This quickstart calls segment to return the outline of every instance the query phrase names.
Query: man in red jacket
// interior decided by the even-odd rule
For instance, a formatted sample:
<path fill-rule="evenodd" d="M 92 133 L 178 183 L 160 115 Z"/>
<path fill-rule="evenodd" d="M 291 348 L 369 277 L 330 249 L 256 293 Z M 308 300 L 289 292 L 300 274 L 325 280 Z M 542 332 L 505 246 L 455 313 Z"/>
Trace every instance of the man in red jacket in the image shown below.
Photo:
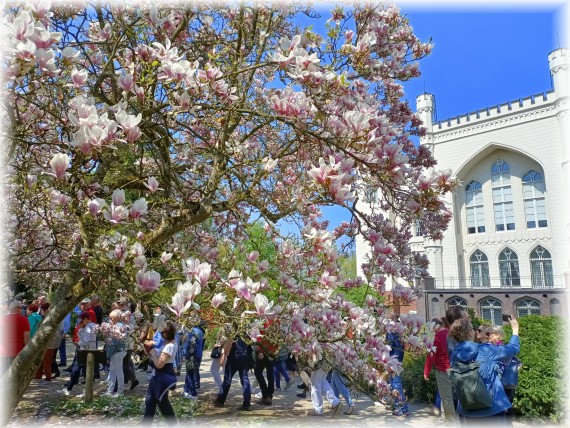
<path fill-rule="evenodd" d="M 30 338 L 30 325 L 27 317 L 21 314 L 22 308 L 22 302 L 18 300 L 13 300 L 9 306 L 9 313 L 0 318 L 2 336 L 0 344 L 0 356 L 6 366 L 0 367 L 3 370 L 7 370 L 14 358 L 18 355 L 28 342 Z"/>
<path fill-rule="evenodd" d="M 456 421 L 457 417 L 453 401 L 452 388 L 452 383 L 448 371 L 450 367 L 450 363 L 447 345 L 448 330 L 445 319 L 433 319 L 434 325 L 435 336 L 434 340 L 435 352 L 428 354 L 424 368 L 424 378 L 429 381 L 429 376 L 432 366 L 435 366 L 436 370 L 435 372 L 437 385 L 445 415 L 446 421 Z"/>

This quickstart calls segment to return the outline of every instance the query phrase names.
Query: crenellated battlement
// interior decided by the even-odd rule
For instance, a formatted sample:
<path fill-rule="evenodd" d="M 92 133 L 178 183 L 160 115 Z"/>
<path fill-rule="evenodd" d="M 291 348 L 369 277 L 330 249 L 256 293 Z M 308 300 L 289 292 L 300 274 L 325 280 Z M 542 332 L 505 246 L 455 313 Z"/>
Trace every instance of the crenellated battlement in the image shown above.
<path fill-rule="evenodd" d="M 499 118 L 537 108 L 553 103 L 556 99 L 554 90 L 534 95 L 483 109 L 443 120 L 438 121 L 433 123 L 433 132 L 437 132 L 441 130 L 448 130 L 467 125 L 471 125 L 482 122 Z"/>

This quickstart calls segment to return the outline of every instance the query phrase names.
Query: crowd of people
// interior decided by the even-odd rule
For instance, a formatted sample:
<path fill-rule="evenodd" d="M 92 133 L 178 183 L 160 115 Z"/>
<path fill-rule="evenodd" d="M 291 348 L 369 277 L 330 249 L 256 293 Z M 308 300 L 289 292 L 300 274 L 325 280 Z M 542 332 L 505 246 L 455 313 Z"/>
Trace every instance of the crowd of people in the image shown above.
<path fill-rule="evenodd" d="M 125 384 L 130 382 L 130 391 L 140 384 L 136 374 L 137 368 L 147 372 L 149 382 L 145 402 L 143 423 L 153 422 L 157 407 L 168 423 L 176 423 L 176 417 L 168 395 L 175 389 L 183 363 L 186 370 L 181 395 L 190 400 L 197 400 L 201 389 L 200 372 L 205 350 L 207 325 L 195 310 L 190 317 L 190 326 L 186 327 L 167 320 L 160 307 L 143 311 L 153 315 L 147 319 L 136 305 L 121 298 L 111 304 L 109 313 L 105 315 L 99 296 L 83 299 L 74 311 L 75 316 L 68 314 L 50 340 L 41 362 L 35 372 L 35 379 L 44 384 L 61 375 L 59 368 L 67 366 L 66 340 L 69 334 L 76 350 L 71 365 L 65 369 L 71 376 L 60 392 L 67 397 L 85 374 L 85 358 L 80 358 L 80 352 L 101 350 L 107 359 L 104 364 L 95 364 L 93 377 L 100 380 L 106 371 L 106 396 L 119 397 L 125 393 Z M 433 319 L 431 323 L 434 333 L 434 351 L 427 356 L 424 369 L 424 379 L 429 380 L 431 370 L 435 369 L 437 393 L 433 411 L 438 416 L 442 414 L 448 424 L 494 422 L 509 424 L 513 416 L 512 407 L 521 363 L 516 357 L 520 349 L 517 320 L 509 317 L 512 333 L 509 343 L 505 344 L 502 326 L 482 325 L 474 330 L 464 308 L 454 305 L 448 309 L 444 317 Z M 275 391 L 281 389 L 281 376 L 284 381 L 284 391 L 293 386 L 295 375 L 302 375 L 297 397 L 306 398 L 309 391 L 314 416 L 322 416 L 325 412 L 323 397 L 329 402 L 333 419 L 342 411 L 344 397 L 347 416 L 356 411 L 350 384 L 341 371 L 324 361 L 309 365 L 295 359 L 286 347 L 279 347 L 262 332 L 257 341 L 249 344 L 235 332 L 235 326 L 228 324 L 218 329 L 212 351 L 210 371 L 217 390 L 212 405 L 224 408 L 236 372 L 242 387 L 243 400 L 240 410 L 251 411 L 253 397 L 260 406 L 272 406 Z M 9 365 L 36 332 L 49 311 L 50 304 L 44 295 L 28 303 L 13 299 L 4 309 L 6 313 L 0 319 L 2 330 L 8 334 L 0 353 L 4 363 Z M 492 398 L 492 405 L 478 408 L 467 406 L 461 391 L 454 382 L 453 368 L 462 364 L 476 362 L 479 374 Z M 398 417 L 410 416 L 401 375 L 391 372 L 387 374 L 392 393 L 381 401 Z M 388 329 L 385 339 L 391 350 L 391 356 L 402 362 L 405 351 L 405 342 L 396 331 Z M 391 320 L 395 324 L 399 318 L 395 314 Z M 263 329 L 272 328 L 270 320 Z"/>

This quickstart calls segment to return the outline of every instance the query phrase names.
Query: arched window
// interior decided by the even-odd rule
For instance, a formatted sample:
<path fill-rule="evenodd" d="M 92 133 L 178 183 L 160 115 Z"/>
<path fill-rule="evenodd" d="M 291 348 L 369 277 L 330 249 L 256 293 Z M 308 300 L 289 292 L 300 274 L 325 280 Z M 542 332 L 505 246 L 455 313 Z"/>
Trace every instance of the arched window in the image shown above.
<path fill-rule="evenodd" d="M 377 189 L 370 186 L 367 186 L 364 193 L 364 202 L 368 203 L 373 204 L 378 202 L 378 191 Z"/>
<path fill-rule="evenodd" d="M 529 315 L 541 315 L 540 307 L 540 303 L 533 299 L 524 299 L 517 302 L 516 304 L 517 318 Z"/>
<path fill-rule="evenodd" d="M 558 299 L 554 298 L 550 300 L 550 311 L 551 315 L 561 315 L 560 302 Z"/>
<path fill-rule="evenodd" d="M 512 194 L 510 179 L 510 169 L 508 163 L 501 161 L 496 161 L 492 168 L 492 193 L 493 197 L 496 231 L 515 230 L 514 213 L 513 209 Z"/>
<path fill-rule="evenodd" d="M 461 306 L 465 308 L 467 308 L 468 307 L 467 302 L 465 299 L 461 298 L 456 296 L 457 297 L 453 297 L 447 301 L 447 307 L 456 306 Z"/>
<path fill-rule="evenodd" d="M 509 287 L 520 286 L 519 264 L 517 254 L 509 248 L 505 248 L 499 255 L 499 267 L 501 282 L 501 287 Z"/>
<path fill-rule="evenodd" d="M 523 176 L 523 192 L 524 208 L 527 228 L 540 228 L 547 227 L 547 221 L 545 201 L 545 192 L 546 192 L 544 179 L 542 174 L 536 171 L 531 170 Z"/>
<path fill-rule="evenodd" d="M 488 260 L 487 256 L 481 251 L 477 249 L 470 258 L 471 284 L 472 288 L 481 288 L 490 287 L 490 282 Z"/>
<path fill-rule="evenodd" d="M 483 199 L 481 182 L 471 181 L 466 187 L 466 217 L 468 234 L 485 233 Z"/>
<path fill-rule="evenodd" d="M 431 300 L 431 305 L 430 312 L 432 317 L 437 316 L 441 316 L 440 303 L 438 298 L 437 297 L 433 297 Z"/>
<path fill-rule="evenodd" d="M 553 287 L 553 279 L 552 260 L 549 252 L 541 246 L 537 246 L 530 254 L 531 280 L 532 286 L 536 288 Z"/>
<path fill-rule="evenodd" d="M 424 234 L 424 227 L 422 222 L 418 219 L 414 221 L 414 236 L 419 237 L 423 236 Z"/>
<path fill-rule="evenodd" d="M 500 301 L 496 299 L 488 297 L 480 303 L 481 317 L 489 322 L 494 325 L 502 325 L 502 306 Z"/>

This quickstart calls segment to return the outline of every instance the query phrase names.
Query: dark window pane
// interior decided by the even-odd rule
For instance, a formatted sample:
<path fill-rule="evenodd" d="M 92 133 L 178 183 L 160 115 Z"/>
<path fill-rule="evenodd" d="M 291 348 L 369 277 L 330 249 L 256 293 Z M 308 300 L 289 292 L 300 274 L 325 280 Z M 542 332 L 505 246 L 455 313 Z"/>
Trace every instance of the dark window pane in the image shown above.
<path fill-rule="evenodd" d="M 497 225 L 496 226 L 496 230 L 499 231 L 504 231 L 504 226 L 503 224 L 499 224 Z"/>
<path fill-rule="evenodd" d="M 513 223 L 508 223 L 507 226 L 507 230 L 515 230 L 515 224 Z"/>
<path fill-rule="evenodd" d="M 528 221 L 527 224 L 527 228 L 536 228 L 536 222 L 534 221 Z"/>
<path fill-rule="evenodd" d="M 477 233 L 476 232 L 475 227 L 469 227 L 468 229 L 468 233 L 471 234 Z"/>
<path fill-rule="evenodd" d="M 478 232 L 480 233 L 484 233 L 485 231 L 485 226 L 478 226 Z"/>
<path fill-rule="evenodd" d="M 539 227 L 547 227 L 547 220 L 539 220 L 538 223 Z"/>

